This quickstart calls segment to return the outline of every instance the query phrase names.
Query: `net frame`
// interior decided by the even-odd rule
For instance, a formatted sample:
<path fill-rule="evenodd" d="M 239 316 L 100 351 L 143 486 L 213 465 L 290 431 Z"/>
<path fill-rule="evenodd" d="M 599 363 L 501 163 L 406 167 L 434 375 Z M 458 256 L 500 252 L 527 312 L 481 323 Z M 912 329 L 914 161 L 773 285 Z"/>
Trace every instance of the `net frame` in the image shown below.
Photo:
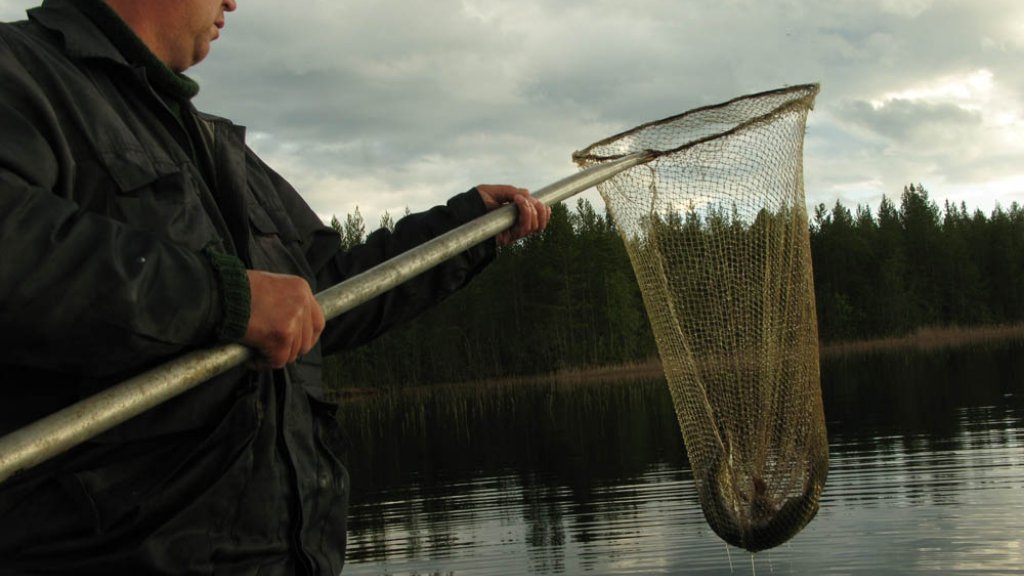
<path fill-rule="evenodd" d="M 778 545 L 799 532 L 816 515 L 828 468 L 828 450 L 820 388 L 818 348 L 808 224 L 803 185 L 803 140 L 807 116 L 820 89 L 815 83 L 743 96 L 645 124 L 600 141 L 572 155 L 582 169 L 644 151 L 653 159 L 631 168 L 598 185 L 598 190 L 628 251 L 653 329 L 705 517 L 715 532 L 729 543 L 755 552 Z"/>

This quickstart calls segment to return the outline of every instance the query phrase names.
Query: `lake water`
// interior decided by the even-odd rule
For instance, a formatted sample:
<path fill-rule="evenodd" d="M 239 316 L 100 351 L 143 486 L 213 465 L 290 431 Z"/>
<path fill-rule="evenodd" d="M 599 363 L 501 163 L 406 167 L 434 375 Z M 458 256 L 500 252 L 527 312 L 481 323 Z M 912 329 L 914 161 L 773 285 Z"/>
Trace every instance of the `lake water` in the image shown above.
<path fill-rule="evenodd" d="M 830 437 L 830 472 L 819 515 L 788 544 L 754 555 L 726 545 L 705 525 L 664 382 L 625 382 L 616 384 L 491 386 L 486 389 L 452 389 L 389 396 L 346 405 L 344 419 L 353 449 L 349 459 L 353 490 L 346 575 L 683 574 L 1024 574 L 1024 345 L 1010 345 L 925 353 L 898 353 L 827 360 L 822 365 L 823 392 Z"/>

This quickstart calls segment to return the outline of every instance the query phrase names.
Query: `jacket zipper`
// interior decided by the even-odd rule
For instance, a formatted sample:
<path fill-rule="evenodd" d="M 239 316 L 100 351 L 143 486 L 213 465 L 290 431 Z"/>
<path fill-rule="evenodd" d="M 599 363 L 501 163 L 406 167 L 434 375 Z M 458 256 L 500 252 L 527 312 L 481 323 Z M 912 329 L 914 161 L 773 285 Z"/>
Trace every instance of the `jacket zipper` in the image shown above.
<path fill-rule="evenodd" d="M 304 520 L 302 496 L 298 473 L 290 451 L 285 433 L 288 396 L 287 391 L 287 384 L 276 377 L 277 370 L 272 378 L 273 384 L 277 389 L 279 402 L 279 413 L 278 438 L 281 450 L 287 465 L 294 495 L 288 507 L 294 509 L 294 523 L 291 531 L 292 545 L 300 562 L 308 575 L 315 576 L 317 563 L 306 551 L 302 541 L 302 531 Z"/>

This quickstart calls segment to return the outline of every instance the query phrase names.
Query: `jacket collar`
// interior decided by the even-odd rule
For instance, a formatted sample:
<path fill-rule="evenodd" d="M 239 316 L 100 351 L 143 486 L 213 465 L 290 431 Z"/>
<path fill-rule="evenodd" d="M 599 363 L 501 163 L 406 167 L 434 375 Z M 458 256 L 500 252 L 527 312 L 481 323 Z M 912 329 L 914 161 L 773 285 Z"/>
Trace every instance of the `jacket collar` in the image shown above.
<path fill-rule="evenodd" d="M 118 49 L 97 25 L 81 11 L 73 0 L 45 0 L 41 6 L 28 10 L 28 17 L 47 29 L 57 33 L 63 40 L 66 52 L 70 57 L 78 59 L 91 59 L 95 58 L 110 60 L 122 65 L 129 64 Z M 101 0 L 87 0 L 83 3 L 99 2 Z"/>
<path fill-rule="evenodd" d="M 145 45 L 111 8 L 101 0 L 44 0 L 42 5 L 28 11 L 29 18 L 61 36 L 68 56 L 74 59 L 99 59 L 111 61 L 121 66 L 145 68 L 150 82 L 160 92 L 176 98 L 191 99 L 198 91 L 199 87 L 193 80 L 182 74 L 176 74 L 164 65 Z"/>

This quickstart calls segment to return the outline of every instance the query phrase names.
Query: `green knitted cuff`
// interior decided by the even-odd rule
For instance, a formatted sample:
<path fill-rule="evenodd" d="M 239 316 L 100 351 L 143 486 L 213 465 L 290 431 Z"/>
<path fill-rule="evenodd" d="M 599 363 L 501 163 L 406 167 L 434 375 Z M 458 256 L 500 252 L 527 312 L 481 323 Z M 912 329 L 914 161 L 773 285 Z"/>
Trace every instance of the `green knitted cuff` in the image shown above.
<path fill-rule="evenodd" d="M 222 316 L 216 331 L 216 337 L 218 342 L 237 342 L 244 337 L 250 317 L 251 293 L 246 271 L 244 264 L 236 257 L 216 251 L 211 246 L 202 251 L 208 258 L 216 274 L 221 296 Z"/>

